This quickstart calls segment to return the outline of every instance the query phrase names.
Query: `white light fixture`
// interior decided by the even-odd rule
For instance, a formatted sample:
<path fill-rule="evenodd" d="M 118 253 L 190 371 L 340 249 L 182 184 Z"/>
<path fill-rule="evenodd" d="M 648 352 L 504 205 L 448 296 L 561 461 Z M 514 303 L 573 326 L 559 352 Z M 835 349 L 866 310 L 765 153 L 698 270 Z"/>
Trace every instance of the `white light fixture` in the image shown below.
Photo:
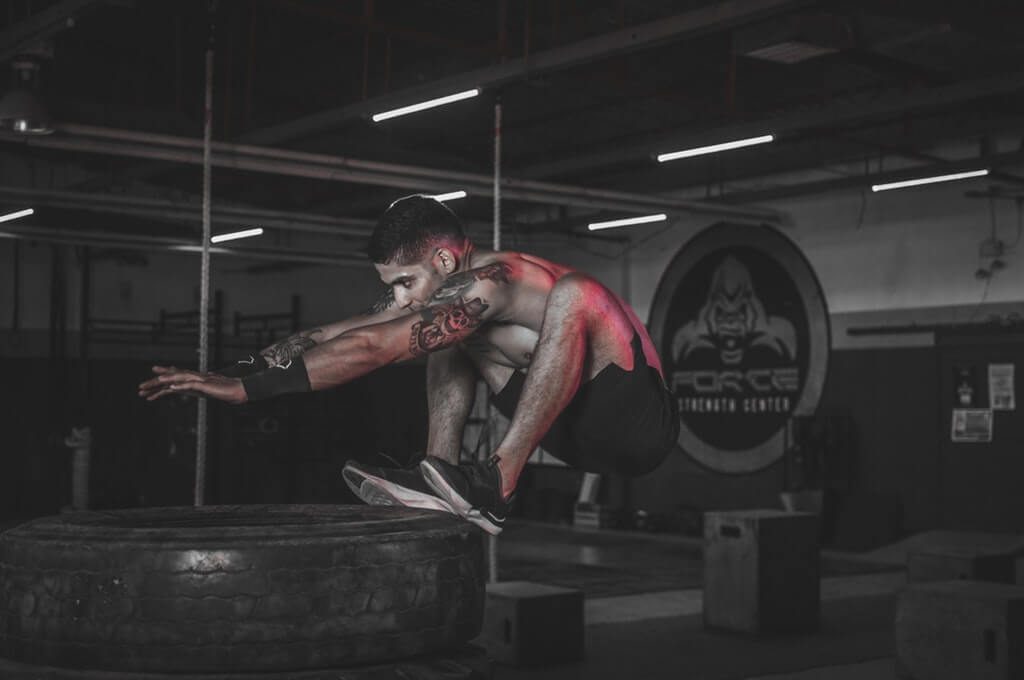
<path fill-rule="evenodd" d="M 408 114 L 462 100 L 477 96 L 480 92 L 479 87 L 469 90 L 395 109 L 379 113 L 372 115 L 372 120 L 376 122 Z"/>
<path fill-rule="evenodd" d="M 430 196 L 430 198 L 442 202 L 464 198 L 467 196 L 467 192 L 461 190 L 457 191 Z"/>
<path fill-rule="evenodd" d="M 659 154 L 657 157 L 658 162 L 663 162 L 707 154 L 766 143 L 774 141 L 774 136 L 769 134 L 755 137 L 742 139 L 713 145 L 698 147 L 669 153 Z"/>
<path fill-rule="evenodd" d="M 216 235 L 211 237 L 211 243 L 219 243 L 227 241 L 245 238 L 262 235 L 264 230 L 260 227 L 251 229 Z"/>
<path fill-rule="evenodd" d="M 592 231 L 625 226 L 665 221 L 667 218 L 667 214 L 656 214 L 650 215 L 588 224 L 588 229 Z"/>
<path fill-rule="evenodd" d="M 908 187 L 927 184 L 937 183 L 984 176 L 990 174 L 988 169 L 972 171 L 943 175 L 934 176 L 881 184 L 872 185 L 872 191 L 875 192 Z"/>
<path fill-rule="evenodd" d="M 0 223 L 5 222 L 11 221 L 16 219 L 34 214 L 34 209 L 30 208 L 2 215 L 0 215 Z"/>
<path fill-rule="evenodd" d="M 35 214 L 36 211 L 31 208 L 27 208 L 24 210 L 19 210 L 16 212 L 8 213 L 5 215 L 0 215 L 0 222 L 8 222 L 13 219 L 17 219 L 19 217 L 27 217 L 31 215 Z"/>

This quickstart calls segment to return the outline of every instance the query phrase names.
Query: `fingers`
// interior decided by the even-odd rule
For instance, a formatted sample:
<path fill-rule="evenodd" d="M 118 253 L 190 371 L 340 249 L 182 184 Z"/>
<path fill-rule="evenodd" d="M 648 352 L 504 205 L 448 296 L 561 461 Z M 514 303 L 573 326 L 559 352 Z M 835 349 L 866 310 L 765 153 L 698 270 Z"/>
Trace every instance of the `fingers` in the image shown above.
<path fill-rule="evenodd" d="M 173 367 L 166 367 L 154 366 L 153 369 L 158 375 L 138 385 L 139 396 L 147 397 L 151 393 L 161 390 L 168 385 L 182 382 L 202 380 L 206 379 L 206 375 L 195 371 L 177 369 Z"/>

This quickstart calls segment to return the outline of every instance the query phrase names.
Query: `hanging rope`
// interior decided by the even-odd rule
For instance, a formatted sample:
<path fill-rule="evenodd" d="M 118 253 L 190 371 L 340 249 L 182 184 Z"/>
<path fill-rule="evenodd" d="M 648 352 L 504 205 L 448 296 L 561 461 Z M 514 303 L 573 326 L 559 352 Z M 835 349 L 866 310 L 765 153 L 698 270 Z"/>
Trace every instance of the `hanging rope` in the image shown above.
<path fill-rule="evenodd" d="M 211 187 L 211 149 L 215 18 L 216 2 L 211 2 L 209 9 L 209 31 L 205 62 L 206 70 L 204 112 L 202 214 L 202 236 L 200 301 L 198 318 L 199 334 L 199 372 L 208 372 L 208 314 L 210 291 L 210 249 L 211 227 L 210 221 Z M 201 396 L 197 401 L 197 428 L 194 497 L 194 506 L 204 505 L 207 432 L 207 399 Z"/>
<path fill-rule="evenodd" d="M 493 248 L 496 252 L 501 249 L 501 142 L 502 110 L 499 96 L 495 103 L 494 138 L 494 171 L 493 194 Z M 498 582 L 498 567 L 497 540 L 496 536 L 490 535 L 488 539 L 488 582 L 493 583 Z M 496 423 L 497 415 L 493 406 L 488 404 L 488 425 L 489 439 L 493 442 L 497 439 L 493 436 L 497 432 Z M 483 451 L 481 456 L 484 460 L 491 455 L 491 451 Z"/>
<path fill-rule="evenodd" d="M 493 250 L 497 251 L 501 249 L 501 146 L 502 108 L 499 96 L 495 104 L 494 141 L 494 169 L 493 192 L 494 197 L 493 204 Z"/>

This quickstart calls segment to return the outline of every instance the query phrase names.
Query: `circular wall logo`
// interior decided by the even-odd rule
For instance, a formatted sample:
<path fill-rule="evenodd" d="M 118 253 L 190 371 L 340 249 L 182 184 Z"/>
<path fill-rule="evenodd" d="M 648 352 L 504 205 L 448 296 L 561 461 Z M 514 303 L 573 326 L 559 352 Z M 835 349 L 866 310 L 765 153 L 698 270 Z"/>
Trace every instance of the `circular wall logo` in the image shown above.
<path fill-rule="evenodd" d="M 792 241 L 772 227 L 719 223 L 697 234 L 679 250 L 659 282 L 651 309 L 650 332 L 663 360 L 666 379 L 678 402 L 681 422 L 679 445 L 703 466 L 725 473 L 747 473 L 766 467 L 782 457 L 785 426 L 792 416 L 813 414 L 818 404 L 827 373 L 830 344 L 829 316 L 821 287 L 806 258 Z"/>

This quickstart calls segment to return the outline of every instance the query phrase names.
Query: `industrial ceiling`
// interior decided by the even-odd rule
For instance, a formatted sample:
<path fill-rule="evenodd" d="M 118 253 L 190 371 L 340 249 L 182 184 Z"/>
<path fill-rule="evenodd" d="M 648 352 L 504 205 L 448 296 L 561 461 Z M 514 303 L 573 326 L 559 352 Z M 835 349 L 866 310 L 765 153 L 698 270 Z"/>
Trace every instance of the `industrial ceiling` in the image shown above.
<path fill-rule="evenodd" d="M 493 218 L 495 104 L 501 104 L 501 219 L 510 234 L 584 234 L 586 222 L 653 212 L 775 222 L 785 217 L 767 201 L 831 191 L 849 191 L 916 173 L 990 168 L 994 182 L 1011 190 L 1024 182 L 1014 171 L 1024 160 L 1019 140 L 1011 149 L 998 141 L 1022 135 L 1024 4 L 1011 2 L 725 0 L 721 1 L 447 0 L 264 0 L 219 2 L 168 0 L 10 0 L 0 14 L 0 56 L 6 69 L 31 61 L 35 94 L 53 119 L 51 135 L 4 133 L 0 139 L 0 204 L 12 210 L 31 205 L 37 213 L 8 233 L 73 243 L 195 244 L 199 236 L 205 61 L 209 47 L 213 56 L 212 153 L 214 229 L 258 223 L 289 237 L 261 254 L 267 258 L 354 261 L 377 214 L 400 194 L 465 190 L 469 195 L 452 206 L 481 233 Z M 766 134 L 775 136 L 769 145 L 663 163 L 654 159 L 658 153 Z M 480 96 L 414 114 L 374 123 L 371 114 L 476 87 Z"/>

